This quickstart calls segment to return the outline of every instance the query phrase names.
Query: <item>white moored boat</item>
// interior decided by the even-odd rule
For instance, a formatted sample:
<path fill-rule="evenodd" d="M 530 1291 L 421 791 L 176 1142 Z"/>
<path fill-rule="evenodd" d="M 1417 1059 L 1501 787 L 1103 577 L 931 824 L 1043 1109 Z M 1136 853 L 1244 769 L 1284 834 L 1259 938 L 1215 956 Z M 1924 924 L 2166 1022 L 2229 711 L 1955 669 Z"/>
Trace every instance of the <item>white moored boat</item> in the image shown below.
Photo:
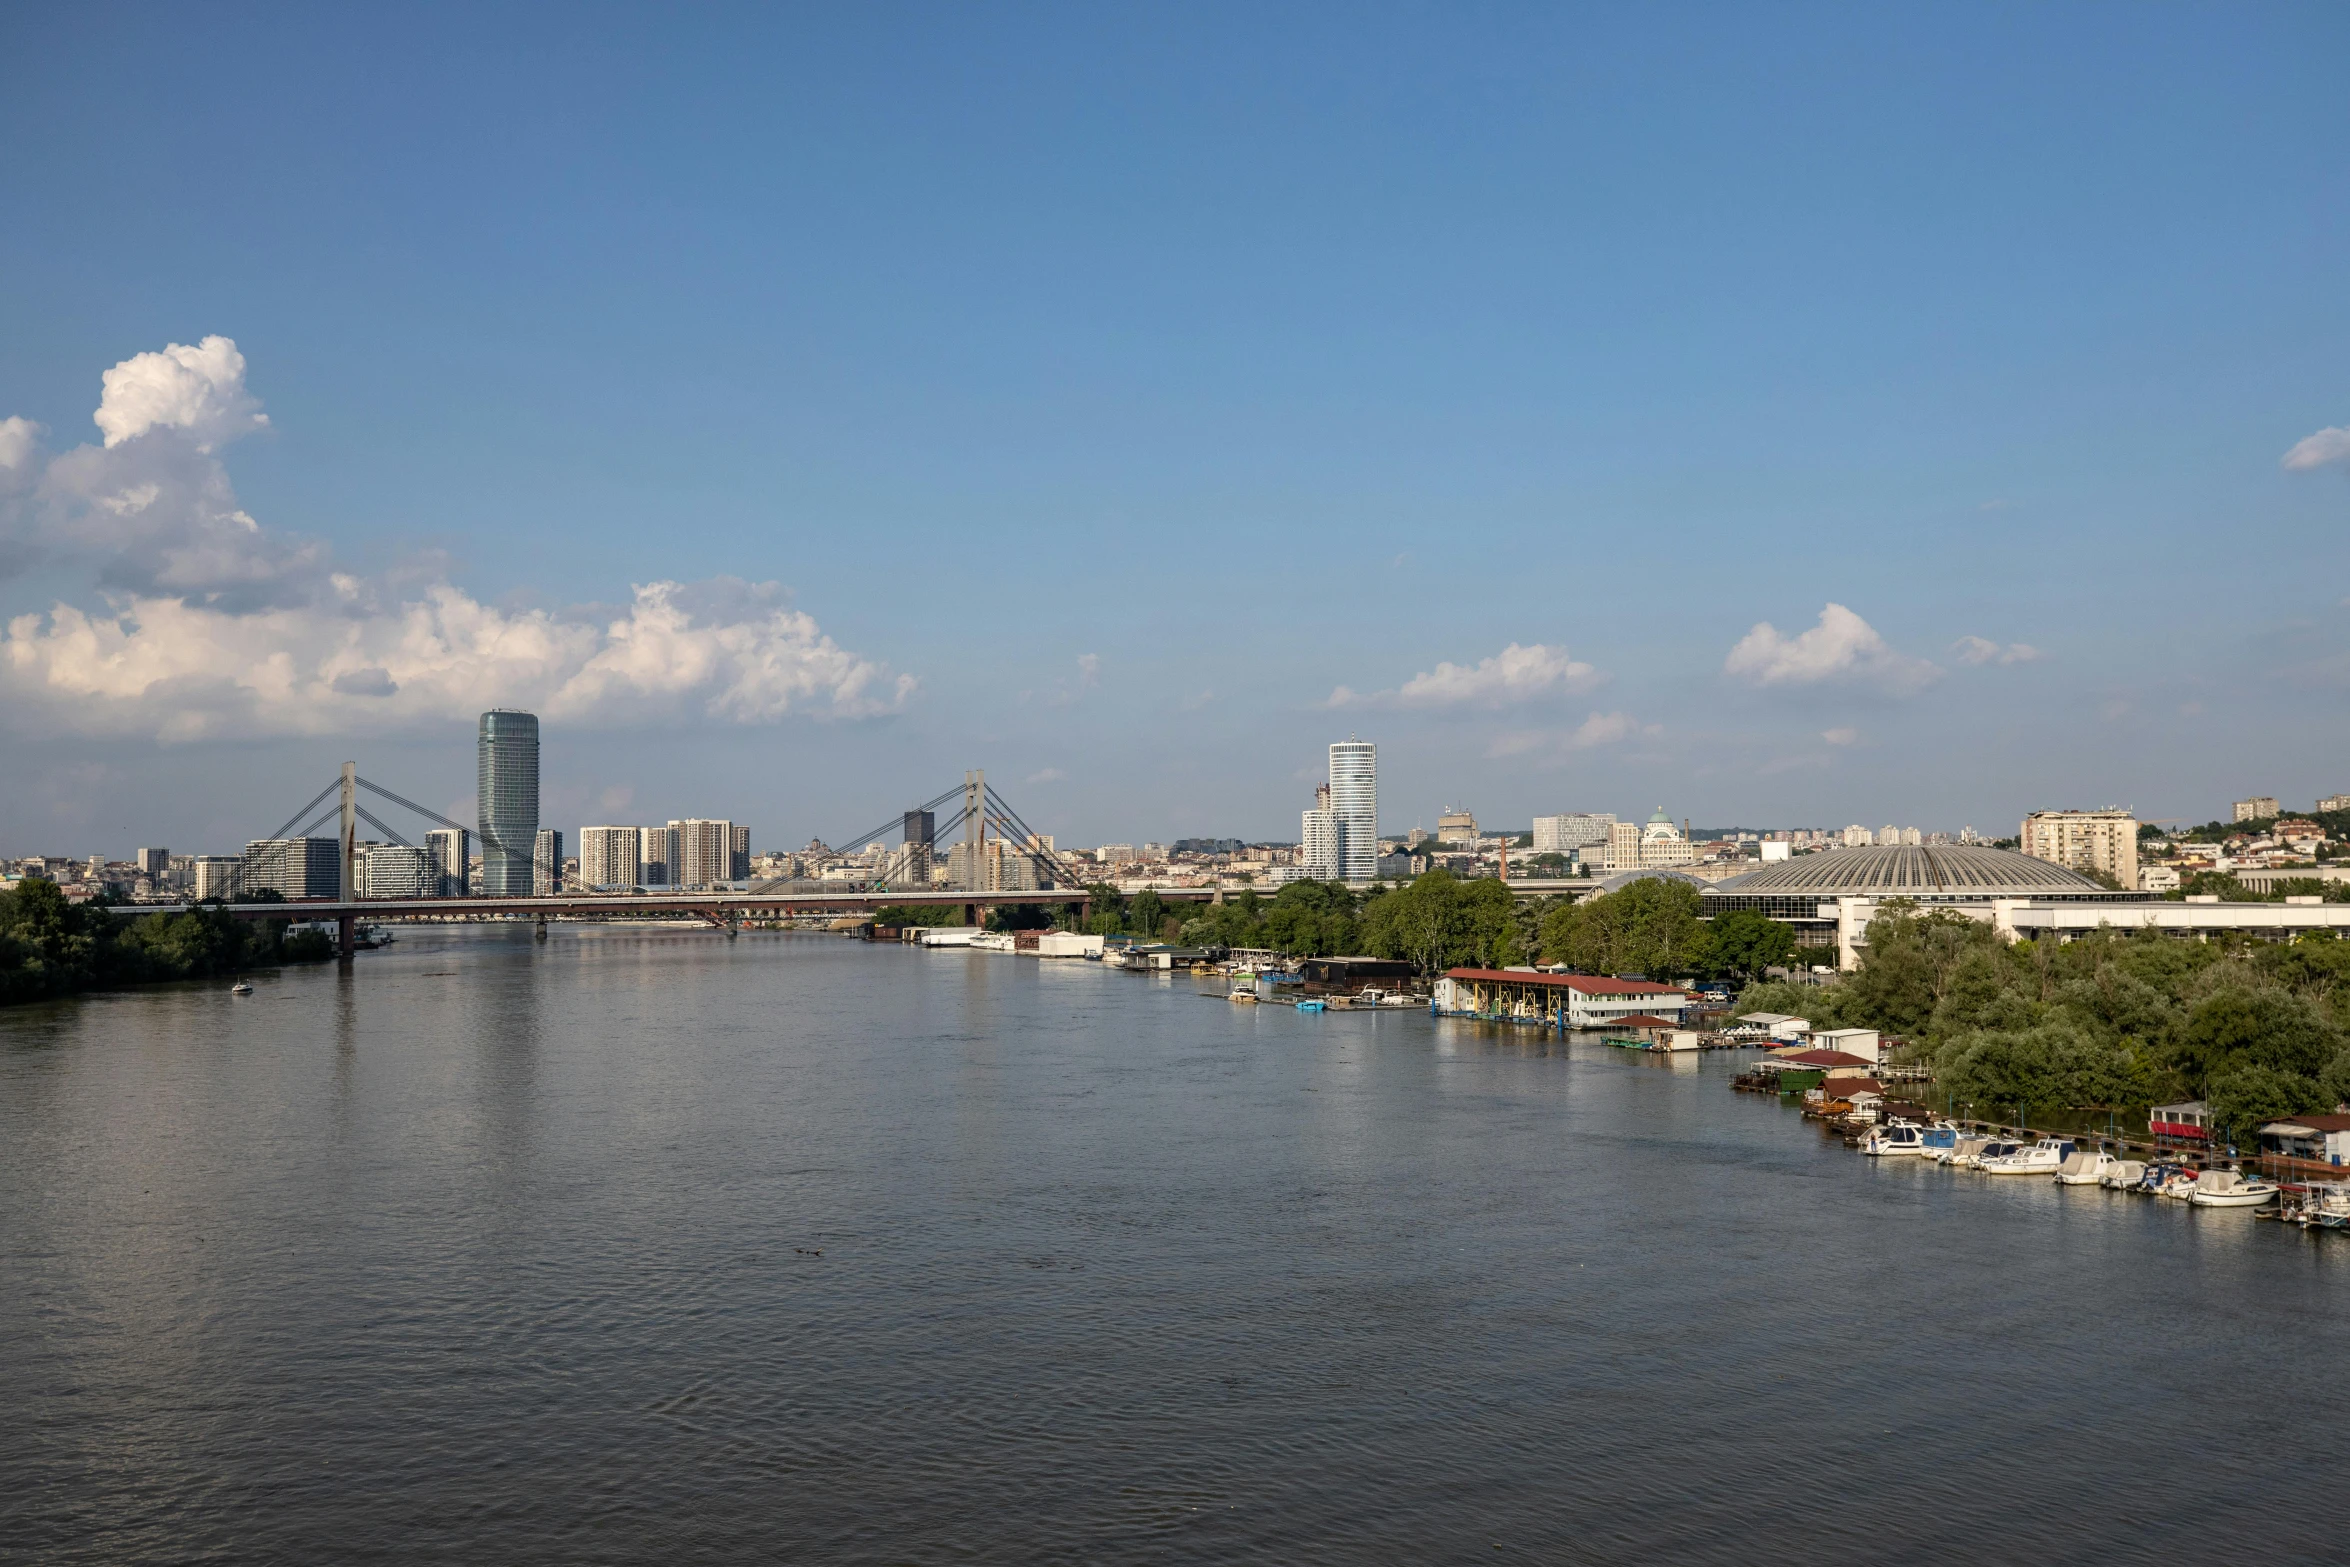
<path fill-rule="evenodd" d="M 2206 1170 L 2199 1175 L 2193 1187 L 2186 1195 L 2191 1205 L 2205 1207 L 2256 1207 L 2271 1201 L 2281 1190 L 2276 1183 L 2259 1180 L 2247 1180 L 2236 1170 Z"/>
<path fill-rule="evenodd" d="M 1862 1151 L 1871 1156 L 1915 1156 L 1923 1151 L 1921 1132 L 1914 1124 L 1897 1120 L 1888 1125 L 1874 1129 L 1863 1143 Z"/>
<path fill-rule="evenodd" d="M 2058 1184 L 2075 1185 L 2101 1185 L 2107 1173 L 2121 1162 L 2109 1153 L 2101 1150 L 2093 1152 L 2077 1150 L 2066 1158 L 2055 1174 Z"/>
<path fill-rule="evenodd" d="M 2140 1184 L 2144 1178 L 2146 1166 L 2142 1161 L 2114 1160 L 2100 1178 L 2099 1184 L 2107 1189 L 2118 1190 L 2129 1190 Z"/>
<path fill-rule="evenodd" d="M 1979 1167 L 1988 1175 L 2053 1175 L 2061 1169 L 2066 1159 L 2074 1151 L 2071 1142 L 2050 1138 L 2044 1138 L 2031 1145 L 2015 1147 L 2011 1152 L 1996 1157 L 1986 1156 Z"/>

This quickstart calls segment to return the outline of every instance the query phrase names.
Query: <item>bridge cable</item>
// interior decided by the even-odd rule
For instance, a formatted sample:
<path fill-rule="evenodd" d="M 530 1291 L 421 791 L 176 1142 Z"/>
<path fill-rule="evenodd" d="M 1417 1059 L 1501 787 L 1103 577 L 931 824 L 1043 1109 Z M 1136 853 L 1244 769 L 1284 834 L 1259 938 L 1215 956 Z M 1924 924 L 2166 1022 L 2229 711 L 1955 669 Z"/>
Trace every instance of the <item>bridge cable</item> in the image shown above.
<path fill-rule="evenodd" d="M 289 818 L 274 834 L 268 835 L 273 839 L 283 839 L 288 836 L 292 828 L 330 795 L 336 792 L 340 785 L 340 780 L 336 779 Z"/>

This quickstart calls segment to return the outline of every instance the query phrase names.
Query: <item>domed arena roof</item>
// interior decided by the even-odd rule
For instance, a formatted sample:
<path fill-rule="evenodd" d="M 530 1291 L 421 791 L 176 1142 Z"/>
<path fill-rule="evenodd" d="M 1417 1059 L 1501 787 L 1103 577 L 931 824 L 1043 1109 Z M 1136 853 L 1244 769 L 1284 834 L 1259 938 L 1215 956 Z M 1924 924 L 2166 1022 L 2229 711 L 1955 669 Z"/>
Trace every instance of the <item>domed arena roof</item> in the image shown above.
<path fill-rule="evenodd" d="M 1971 846 L 1885 846 L 1833 849 L 1799 856 L 1715 883 L 1711 890 L 1723 894 L 1791 894 L 1824 896 L 2021 897 L 2113 895 L 2110 889 L 2067 867 L 2011 851 Z"/>
<path fill-rule="evenodd" d="M 1590 895 L 1597 896 L 1615 892 L 1636 881 L 1647 879 L 1678 881 L 1703 888 L 1708 885 L 1703 879 L 1681 871 L 1660 867 L 1651 867 L 1620 872 L 1597 883 Z"/>

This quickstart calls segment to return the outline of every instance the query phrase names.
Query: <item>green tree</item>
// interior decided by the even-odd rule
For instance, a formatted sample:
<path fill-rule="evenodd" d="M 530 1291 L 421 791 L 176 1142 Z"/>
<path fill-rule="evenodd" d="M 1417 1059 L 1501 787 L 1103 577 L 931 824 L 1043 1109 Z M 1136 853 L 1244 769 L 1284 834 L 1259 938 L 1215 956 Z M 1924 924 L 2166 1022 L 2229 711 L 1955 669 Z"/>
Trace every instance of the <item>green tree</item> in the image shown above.
<path fill-rule="evenodd" d="M 1711 937 L 1713 964 L 1718 972 L 1758 981 L 1770 967 L 1785 965 L 1795 953 L 1795 930 L 1754 910 L 1739 910 L 1713 919 Z"/>
<path fill-rule="evenodd" d="M 2204 1090 L 2213 1125 L 2238 1147 L 2250 1147 L 2262 1122 L 2330 1108 L 2330 1101 L 2317 1082 L 2308 1076 L 2254 1064 L 2243 1064 L 2212 1076 Z"/>

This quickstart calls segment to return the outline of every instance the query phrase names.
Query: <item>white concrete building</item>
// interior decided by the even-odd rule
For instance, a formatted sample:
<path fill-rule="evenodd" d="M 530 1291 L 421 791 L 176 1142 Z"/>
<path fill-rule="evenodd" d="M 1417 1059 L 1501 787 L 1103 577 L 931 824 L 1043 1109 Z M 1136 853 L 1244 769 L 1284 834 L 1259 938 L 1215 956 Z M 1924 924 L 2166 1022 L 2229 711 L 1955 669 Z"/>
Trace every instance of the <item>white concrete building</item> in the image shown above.
<path fill-rule="evenodd" d="M 1537 853 L 1574 853 L 1592 846 L 1603 846 L 1607 843 L 1609 830 L 1616 820 L 1612 813 L 1566 813 L 1533 818 L 1532 826 L 1533 850 Z"/>
<path fill-rule="evenodd" d="M 598 825 L 580 828 L 580 883 L 588 889 L 626 891 L 639 885 L 643 829 L 633 826 Z"/>
<path fill-rule="evenodd" d="M 2113 877 L 2125 890 L 2138 888 L 2137 837 L 2138 824 L 2130 812 L 2117 808 L 2033 812 L 2022 821 L 2019 850 L 2028 856 L 2082 871 L 2098 871 Z"/>
<path fill-rule="evenodd" d="M 2233 821 L 2240 822 L 2273 818 L 2281 814 L 2279 802 L 2276 797 L 2251 797 L 2233 802 Z"/>
<path fill-rule="evenodd" d="M 1874 834 L 1864 826 L 1853 824 L 1844 828 L 1840 838 L 1845 847 L 1870 847 L 1875 841 Z"/>

